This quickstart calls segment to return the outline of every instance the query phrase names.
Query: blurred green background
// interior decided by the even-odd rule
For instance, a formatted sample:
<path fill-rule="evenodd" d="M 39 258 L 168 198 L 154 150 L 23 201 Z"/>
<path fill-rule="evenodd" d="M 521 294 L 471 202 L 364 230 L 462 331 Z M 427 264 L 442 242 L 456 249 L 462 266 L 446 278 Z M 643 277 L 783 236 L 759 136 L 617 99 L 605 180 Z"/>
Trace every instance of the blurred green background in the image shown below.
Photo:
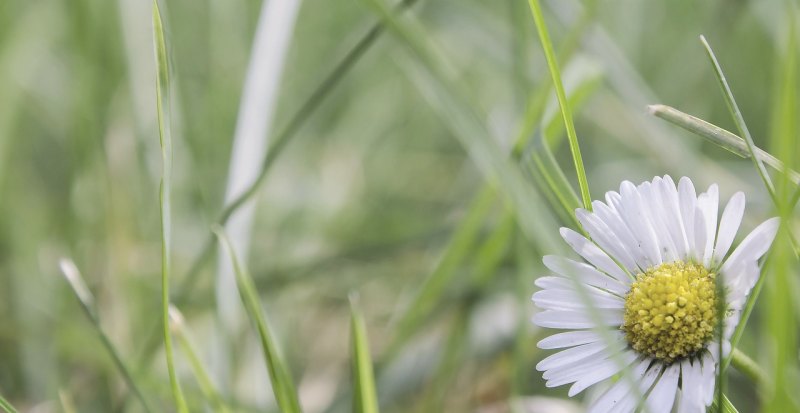
<path fill-rule="evenodd" d="M 430 102 L 432 91 L 418 75 L 419 63 L 399 36 L 379 30 L 351 66 L 330 77 L 331 72 L 380 20 L 365 1 L 304 0 L 293 27 L 268 141 L 274 142 L 300 110 L 302 114 L 260 187 L 247 262 L 308 413 L 350 411 L 349 292 L 358 292 L 368 329 L 383 412 L 580 412 L 580 404 L 541 398 L 566 398 L 566 388 L 547 389 L 534 366 L 545 354 L 534 346 L 545 333 L 529 323 L 534 278 L 544 274 L 540 256 L 565 251 L 557 230 L 574 224 L 552 206 L 525 149 L 518 163 L 542 202 L 526 206 L 536 213 L 534 230 L 521 231 L 518 216 L 494 178 L 481 172 L 453 126 Z M 157 329 L 160 322 L 160 243 L 158 187 L 161 171 L 156 109 L 151 2 L 139 0 L 5 0 L 0 3 L 0 331 L 0 393 L 23 411 L 61 411 L 65 402 L 81 412 L 141 411 L 57 268 L 59 257 L 74 259 L 95 296 L 102 325 L 158 412 L 173 409 Z M 579 2 L 558 0 L 543 2 L 555 47 L 574 42 L 560 57 L 568 93 L 574 93 L 577 130 L 593 196 L 616 189 L 622 180 L 642 181 L 655 175 L 690 176 L 699 190 L 716 181 L 725 200 L 737 190 L 748 193 L 748 210 L 741 235 L 774 212 L 752 164 L 648 114 L 646 104 L 665 103 L 731 130 L 735 129 L 697 35 L 704 34 L 715 49 L 757 144 L 768 150 L 786 35 L 785 2 L 733 0 L 647 2 L 616 0 Z M 255 331 L 244 322 L 227 347 L 230 371 L 217 377 L 215 255 L 203 264 L 186 295 L 180 286 L 222 210 L 232 145 L 245 75 L 262 3 L 254 0 L 162 1 L 172 71 L 173 195 L 173 293 L 200 352 L 226 401 L 238 411 L 276 411 Z M 453 75 L 449 89 L 473 109 L 491 143 L 508 153 L 521 128 L 532 98 L 551 82 L 526 1 L 419 0 L 401 16 L 417 26 Z M 546 107 L 525 140 L 550 123 L 548 141 L 569 182 L 576 182 L 568 146 L 562 136 L 554 97 L 545 89 Z M 741 345 L 759 361 L 771 360 L 759 306 Z M 752 385 L 731 369 L 729 395 L 742 412 L 758 409 L 758 396 Z M 205 404 L 184 355 L 177 349 L 178 371 L 192 411 L 203 411 Z"/>

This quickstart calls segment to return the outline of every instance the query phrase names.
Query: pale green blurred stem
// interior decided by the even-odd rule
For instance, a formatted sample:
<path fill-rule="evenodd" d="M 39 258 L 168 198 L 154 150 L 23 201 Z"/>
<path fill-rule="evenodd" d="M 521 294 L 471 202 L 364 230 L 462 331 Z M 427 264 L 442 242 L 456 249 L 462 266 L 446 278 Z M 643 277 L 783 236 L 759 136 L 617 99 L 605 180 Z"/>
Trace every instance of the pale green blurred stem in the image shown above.
<path fill-rule="evenodd" d="M 94 304 L 95 302 L 94 297 L 89 290 L 77 266 L 71 260 L 65 259 L 60 260 L 60 268 L 71 289 L 75 295 L 84 313 L 100 339 L 103 345 L 110 355 L 115 366 L 120 372 L 127 385 L 141 403 L 146 413 L 152 411 L 147 401 L 133 377 L 130 370 L 122 358 L 116 347 L 102 328 L 98 314 Z"/>
<path fill-rule="evenodd" d="M 721 147 L 742 158 L 751 158 L 750 152 L 744 139 L 733 133 L 694 116 L 688 114 L 667 105 L 656 104 L 647 106 L 651 114 L 706 139 L 712 143 Z M 800 184 L 800 173 L 785 167 L 782 162 L 762 149 L 754 146 L 754 151 L 759 159 L 779 172 L 786 173 L 795 184 Z"/>
<path fill-rule="evenodd" d="M 170 91 L 169 68 L 167 49 L 162 18 L 157 0 L 153 0 L 152 20 L 154 35 L 154 46 L 156 65 L 156 99 L 158 126 L 161 150 L 162 164 L 162 173 L 160 189 L 161 243 L 161 267 L 162 275 L 161 280 L 162 328 L 167 368 L 173 397 L 179 413 L 189 412 L 175 369 L 172 340 L 169 328 L 169 318 L 168 311 L 170 299 L 169 292 L 169 282 L 171 266 L 171 181 L 172 159 L 172 146 L 170 120 Z"/>
<path fill-rule="evenodd" d="M 16 413 L 18 412 L 4 397 L 0 395 L 0 408 L 1 408 L 7 413 Z"/>
<path fill-rule="evenodd" d="M 755 384 L 760 388 L 763 388 L 766 383 L 766 375 L 756 362 L 737 348 L 733 348 L 731 355 L 731 364 L 740 372 L 746 376 Z"/>
<path fill-rule="evenodd" d="M 170 311 L 171 327 L 175 334 L 182 351 L 190 363 L 196 379 L 204 396 L 210 401 L 214 411 L 222 413 L 230 413 L 231 411 L 226 405 L 211 379 L 203 363 L 198 355 L 187 328 L 182 315 L 176 307 L 170 307 Z"/>

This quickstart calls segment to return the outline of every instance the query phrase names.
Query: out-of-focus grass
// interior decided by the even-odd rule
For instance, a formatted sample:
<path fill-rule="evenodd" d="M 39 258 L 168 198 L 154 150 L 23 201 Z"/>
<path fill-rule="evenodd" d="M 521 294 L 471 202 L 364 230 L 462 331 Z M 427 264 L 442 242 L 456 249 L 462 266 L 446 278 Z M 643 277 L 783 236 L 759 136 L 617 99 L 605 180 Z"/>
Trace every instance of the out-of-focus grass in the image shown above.
<path fill-rule="evenodd" d="M 418 41 L 449 69 L 445 83 L 425 74 L 425 67 L 397 36 L 387 36 L 373 10 L 361 2 L 304 1 L 298 17 L 272 131 L 274 145 L 260 187 L 248 267 L 266 304 L 305 412 L 348 412 L 352 398 L 348 293 L 359 290 L 382 411 L 507 411 L 512 399 L 532 395 L 565 397 L 566 389 L 547 389 L 533 366 L 541 356 L 534 343 L 542 333 L 529 323 L 534 278 L 544 274 L 539 256 L 564 249 L 555 231 L 560 224 L 578 229 L 565 211 L 576 204 L 578 189 L 563 129 L 548 129 L 559 114 L 534 24 L 523 1 L 420 0 L 412 7 L 389 7 L 393 16 L 420 29 Z M 4 287 L 0 298 L 0 393 L 21 411 L 58 404 L 59 394 L 69 394 L 78 412 L 140 411 L 102 342 L 86 339 L 95 333 L 58 274 L 57 257 L 70 255 L 79 264 L 95 297 L 101 326 L 126 361 L 138 360 L 161 313 L 158 190 L 160 167 L 150 6 L 147 2 L 83 0 L 62 3 L 10 1 L 0 6 L 0 271 Z M 704 32 L 712 41 L 755 144 L 797 171 L 796 43 L 791 42 L 792 20 L 781 3 L 737 1 L 606 2 L 542 1 L 568 95 L 575 101 L 574 115 L 590 188 L 596 197 L 625 179 L 640 180 L 664 173 L 689 176 L 701 187 L 717 181 L 724 194 L 746 190 L 749 202 L 743 230 L 779 211 L 785 223 L 765 271 L 764 290 L 738 346 L 763 364 L 770 381 L 759 393 L 732 368 L 727 392 L 740 412 L 796 406 L 797 371 L 798 264 L 786 234 L 799 228 L 790 197 L 799 192 L 779 174 L 773 174 L 779 208 L 775 209 L 752 164 L 648 115 L 645 104 L 666 103 L 727 129 L 736 130 L 696 36 Z M 214 372 L 213 248 L 207 249 L 190 282 L 183 278 L 211 235 L 208 227 L 222 214 L 225 181 L 242 83 L 261 1 L 197 2 L 169 0 L 161 2 L 173 76 L 172 287 L 195 338 L 197 356 Z M 255 329 L 234 338 L 232 377 L 220 399 L 234 411 L 275 411 Z M 131 365 L 155 411 L 172 408 L 163 351 L 158 345 L 146 362 Z M 176 348 L 176 371 L 192 407 L 208 403 L 193 375 L 191 356 Z M 495 152 L 487 169 L 474 145 Z M 518 178 L 498 180 L 507 170 Z M 485 180 L 486 170 L 503 172 Z M 553 186 L 565 191 L 551 197 Z"/>

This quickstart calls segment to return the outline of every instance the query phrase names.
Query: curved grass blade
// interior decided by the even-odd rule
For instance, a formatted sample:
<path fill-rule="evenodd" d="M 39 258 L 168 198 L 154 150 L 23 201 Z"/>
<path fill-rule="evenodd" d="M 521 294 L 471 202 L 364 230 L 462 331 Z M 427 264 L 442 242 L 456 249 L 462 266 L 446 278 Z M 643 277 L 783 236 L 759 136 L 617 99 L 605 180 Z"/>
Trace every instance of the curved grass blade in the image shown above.
<path fill-rule="evenodd" d="M 95 301 L 93 296 L 87 287 L 76 265 L 70 259 L 60 259 L 59 266 L 61 271 L 79 302 L 84 313 L 94 328 L 103 345 L 111 357 L 114 364 L 121 374 L 127 385 L 141 403 L 146 412 L 152 411 L 147 401 L 133 377 L 130 370 L 125 363 L 113 343 L 103 330 L 95 306 Z"/>
<path fill-rule="evenodd" d="M 221 227 L 216 226 L 211 229 L 218 238 L 220 243 L 228 253 L 233 266 L 239 292 L 247 314 L 257 329 L 271 381 L 274 394 L 280 410 L 285 413 L 300 413 L 301 410 L 294 384 L 288 369 L 266 320 L 252 277 L 240 263 L 236 254 Z"/>
<path fill-rule="evenodd" d="M 224 402 L 219 392 L 213 383 L 207 371 L 198 355 L 186 325 L 185 320 L 181 312 L 175 306 L 170 306 L 169 311 L 171 329 L 175 334 L 182 351 L 187 358 L 191 366 L 201 391 L 206 398 L 210 403 L 215 412 L 226 413 L 230 413 L 231 411 Z"/>
<path fill-rule="evenodd" d="M 365 322 L 357 303 L 358 299 L 356 295 L 351 295 L 350 299 L 351 309 L 351 335 L 352 357 L 352 366 L 354 382 L 354 394 L 353 409 L 354 413 L 378 413 L 379 409 L 372 363 L 369 348 L 368 339 Z"/>
<path fill-rule="evenodd" d="M 575 166 L 582 199 L 584 208 L 589 211 L 592 211 L 591 202 L 591 198 L 585 171 L 572 115 L 566 96 L 558 64 L 543 16 L 540 4 L 538 0 L 528 0 L 538 33 L 552 78 L 563 120 L 565 125 L 570 148 Z"/>
<path fill-rule="evenodd" d="M 18 413 L 18 412 L 11 403 L 9 403 L 1 394 L 0 397 L 0 408 L 1 408 L 7 413 Z"/>
<path fill-rule="evenodd" d="M 173 398 L 179 413 L 189 412 L 175 371 L 172 341 L 169 328 L 169 285 L 171 246 L 171 193 L 172 147 L 170 125 L 169 64 L 162 18 L 157 0 L 153 0 L 153 13 L 154 45 L 157 69 L 156 83 L 157 113 L 162 160 L 162 175 L 160 191 L 162 281 L 162 324 L 167 366 Z"/>
<path fill-rule="evenodd" d="M 729 85 L 716 57 L 705 37 L 701 35 L 700 39 L 711 62 L 721 89 L 725 98 L 726 103 L 740 134 L 744 139 L 750 156 L 759 175 L 773 200 L 777 201 L 774 187 L 770 177 L 767 172 L 760 157 L 758 157 L 757 150 L 751 135 L 733 95 Z"/>

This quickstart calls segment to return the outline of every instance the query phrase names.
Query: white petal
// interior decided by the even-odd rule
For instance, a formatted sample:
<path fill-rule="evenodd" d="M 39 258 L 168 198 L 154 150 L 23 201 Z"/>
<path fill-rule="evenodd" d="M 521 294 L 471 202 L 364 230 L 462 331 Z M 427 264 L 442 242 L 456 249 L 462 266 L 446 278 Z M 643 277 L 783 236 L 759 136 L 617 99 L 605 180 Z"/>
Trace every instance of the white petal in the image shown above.
<path fill-rule="evenodd" d="M 541 360 L 536 366 L 537 371 L 543 371 L 560 368 L 576 363 L 574 362 L 582 361 L 599 353 L 609 347 L 607 343 L 601 342 L 590 343 L 566 349 L 551 355 Z"/>
<path fill-rule="evenodd" d="M 558 276 L 545 276 L 537 278 L 534 282 L 534 284 L 542 289 L 573 289 L 575 285 L 574 281 Z"/>
<path fill-rule="evenodd" d="M 702 397 L 701 388 L 702 390 L 702 373 L 699 360 L 692 362 L 688 357 L 680 362 L 681 370 L 681 385 L 682 389 L 678 413 L 704 413 L 706 409 Z"/>
<path fill-rule="evenodd" d="M 658 222 L 660 226 L 659 230 L 663 232 L 662 236 L 672 250 L 666 252 L 670 255 L 668 261 L 681 260 L 685 259 L 687 247 L 683 232 L 679 214 L 679 206 L 677 196 L 677 191 L 674 184 L 668 176 L 664 176 L 666 178 L 654 180 L 653 191 L 651 203 L 654 212 L 651 214 Z"/>
<path fill-rule="evenodd" d="M 574 311 L 548 310 L 534 314 L 532 321 L 537 325 L 541 327 L 560 329 L 580 329 L 597 327 L 597 323 L 594 320 L 596 316 L 601 325 L 618 326 L 622 324 L 623 318 L 623 311 L 616 309 L 598 309 L 589 314 L 585 311 Z"/>
<path fill-rule="evenodd" d="M 641 185 L 639 191 L 643 206 L 644 214 L 652 226 L 659 248 L 659 252 L 662 262 L 672 262 L 678 259 L 677 248 L 671 234 L 666 225 L 666 219 L 667 215 L 664 210 L 664 204 L 661 199 L 661 191 L 662 181 L 661 177 L 655 177 L 651 183 L 646 182 Z"/>
<path fill-rule="evenodd" d="M 648 358 L 641 359 L 628 373 L 628 377 L 622 377 L 611 387 L 598 398 L 588 409 L 588 413 L 606 413 L 610 411 L 621 402 L 630 391 L 630 383 L 640 383 L 652 360 Z"/>
<path fill-rule="evenodd" d="M 581 380 L 588 372 L 597 369 L 605 369 L 609 366 L 612 366 L 621 362 L 626 365 L 629 364 L 638 357 L 633 351 L 627 350 L 622 352 L 618 351 L 612 354 L 600 355 L 590 360 L 575 364 L 559 369 L 549 370 L 542 375 L 546 380 L 546 387 L 555 387 Z"/>
<path fill-rule="evenodd" d="M 719 200 L 717 184 L 712 184 L 707 191 L 698 197 L 698 206 L 704 215 L 706 240 L 705 244 L 696 245 L 698 252 L 702 252 L 702 261 L 706 267 L 709 267 L 712 257 L 714 244 L 716 237 L 718 206 Z"/>
<path fill-rule="evenodd" d="M 690 179 L 686 177 L 682 177 L 679 182 L 678 189 L 680 205 L 680 211 L 688 245 L 688 252 L 691 258 L 692 251 L 695 251 L 695 238 L 694 233 L 695 223 L 694 214 L 695 216 L 697 197 L 696 199 L 695 189 Z"/>
<path fill-rule="evenodd" d="M 631 281 L 631 277 L 602 250 L 593 243 L 578 233 L 568 228 L 561 228 L 560 232 L 565 241 L 572 247 L 574 251 L 598 269 L 613 277 L 627 286 Z"/>
<path fill-rule="evenodd" d="M 710 352 L 705 352 L 701 361 L 701 386 L 700 386 L 703 403 L 706 406 L 710 405 L 713 399 L 716 370 L 716 365 L 714 358 Z"/>
<path fill-rule="evenodd" d="M 648 268 L 649 263 L 647 255 L 631 231 L 630 224 L 623 219 L 625 208 L 620 204 L 616 207 L 609 206 L 599 201 L 593 201 L 594 214 L 607 225 L 609 229 L 635 260 L 638 268 Z"/>
<path fill-rule="evenodd" d="M 543 262 L 546 267 L 556 273 L 562 275 L 566 278 L 570 279 L 574 279 L 582 283 L 620 294 L 626 294 L 629 289 L 629 287 L 620 283 L 615 279 L 599 271 L 595 268 L 589 265 L 562 257 L 551 255 L 543 257 Z M 576 288 L 573 284 L 573 289 Z"/>
<path fill-rule="evenodd" d="M 587 388 L 618 373 L 635 361 L 637 357 L 636 353 L 630 351 L 625 353 L 620 357 L 608 360 L 608 363 L 595 367 L 587 372 L 577 381 L 569 388 L 568 396 L 572 397 L 578 394 Z"/>
<path fill-rule="evenodd" d="M 663 364 L 659 362 L 654 362 L 642 379 L 638 383 L 638 391 L 634 391 L 634 389 L 629 386 L 629 391 L 619 404 L 618 404 L 608 412 L 610 413 L 633 412 L 634 409 L 643 402 L 642 397 L 647 394 L 648 391 L 655 381 L 660 375 L 664 368 Z"/>
<path fill-rule="evenodd" d="M 674 363 L 665 369 L 665 371 L 651 391 L 646 400 L 646 404 L 648 412 L 670 412 L 675 400 L 677 392 L 678 381 L 680 374 L 680 364 Z"/>
<path fill-rule="evenodd" d="M 734 239 L 739 227 L 745 208 L 745 195 L 741 192 L 736 192 L 731 198 L 726 206 L 721 218 L 718 234 L 714 250 L 712 264 L 713 265 L 723 262 L 724 259 Z"/>
<path fill-rule="evenodd" d="M 625 181 L 621 184 L 620 193 L 622 197 L 622 206 L 625 208 L 623 218 L 628 225 L 638 245 L 641 245 L 643 253 L 645 254 L 645 269 L 662 263 L 660 249 L 652 226 L 645 214 L 639 191 L 632 183 Z M 643 186 L 650 185 L 646 181 Z"/>
<path fill-rule="evenodd" d="M 630 253 L 603 221 L 593 214 L 583 209 L 578 209 L 576 212 L 576 217 L 593 241 L 597 243 L 600 247 L 626 268 L 628 272 L 639 273 L 639 268 Z"/>
<path fill-rule="evenodd" d="M 705 220 L 705 216 L 700 207 L 698 206 L 695 211 L 694 218 L 695 222 L 693 231 L 694 237 L 695 249 L 691 252 L 690 256 L 698 261 L 702 262 L 704 258 L 704 245 L 706 245 L 707 236 L 706 232 L 707 228 Z"/>
<path fill-rule="evenodd" d="M 555 334 L 541 340 L 537 345 L 541 349 L 550 349 L 570 347 L 599 341 L 603 340 L 600 334 L 594 331 L 588 330 L 582 331 L 572 331 Z"/>
<path fill-rule="evenodd" d="M 539 307 L 545 309 L 583 309 L 610 308 L 624 308 L 625 301 L 620 297 L 595 289 L 590 289 L 586 288 L 583 295 L 578 291 L 572 290 L 550 289 L 538 291 L 533 294 L 532 301 Z"/>
<path fill-rule="evenodd" d="M 767 252 L 773 241 L 777 233 L 779 225 L 778 217 L 769 219 L 761 224 L 750 233 L 734 251 L 722 266 L 721 271 L 725 275 L 731 268 L 742 265 L 749 261 L 756 261 Z"/>

